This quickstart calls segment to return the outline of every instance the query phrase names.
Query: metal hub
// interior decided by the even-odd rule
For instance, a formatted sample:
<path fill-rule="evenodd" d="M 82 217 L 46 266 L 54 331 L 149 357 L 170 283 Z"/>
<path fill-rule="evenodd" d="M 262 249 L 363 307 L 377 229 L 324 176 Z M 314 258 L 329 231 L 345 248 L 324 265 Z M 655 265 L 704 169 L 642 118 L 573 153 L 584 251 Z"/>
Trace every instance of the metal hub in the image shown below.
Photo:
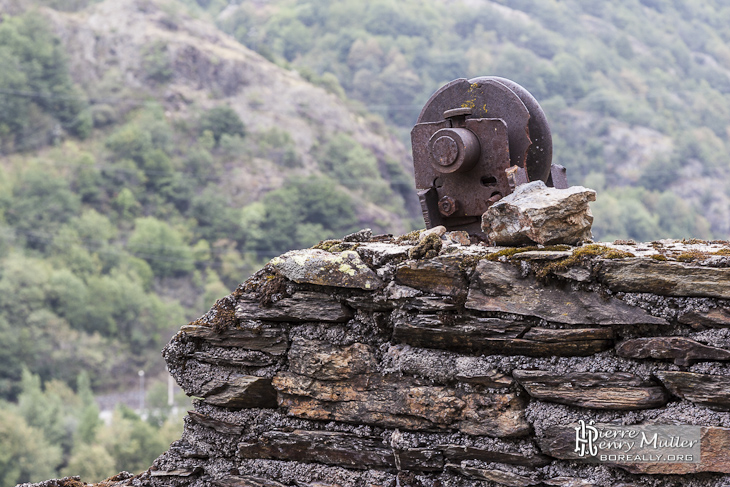
<path fill-rule="evenodd" d="M 563 171 L 551 170 L 552 139 L 545 115 L 536 100 L 523 88 L 512 81 L 496 77 L 479 77 L 470 80 L 458 79 L 447 84 L 434 93 L 424 106 L 411 133 L 416 182 L 427 228 L 443 224 L 450 230 L 466 230 L 474 234 L 481 233 L 481 216 L 489 206 L 513 191 L 516 185 L 540 179 L 551 185 L 551 174 L 558 178 L 560 186 L 566 185 Z"/>

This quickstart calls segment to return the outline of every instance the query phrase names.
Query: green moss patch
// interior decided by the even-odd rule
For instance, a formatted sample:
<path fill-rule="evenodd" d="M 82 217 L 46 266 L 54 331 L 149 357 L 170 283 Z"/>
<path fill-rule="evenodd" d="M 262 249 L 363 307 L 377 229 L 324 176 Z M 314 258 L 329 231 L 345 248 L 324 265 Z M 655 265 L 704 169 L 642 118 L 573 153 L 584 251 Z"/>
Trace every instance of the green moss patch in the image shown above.
<path fill-rule="evenodd" d="M 635 257 L 632 253 L 597 244 L 590 244 L 576 249 L 570 257 L 539 266 L 536 275 L 539 278 L 544 278 L 552 273 L 563 271 L 571 267 L 583 264 L 587 264 L 592 260 L 596 258 L 611 259 L 619 259 Z"/>

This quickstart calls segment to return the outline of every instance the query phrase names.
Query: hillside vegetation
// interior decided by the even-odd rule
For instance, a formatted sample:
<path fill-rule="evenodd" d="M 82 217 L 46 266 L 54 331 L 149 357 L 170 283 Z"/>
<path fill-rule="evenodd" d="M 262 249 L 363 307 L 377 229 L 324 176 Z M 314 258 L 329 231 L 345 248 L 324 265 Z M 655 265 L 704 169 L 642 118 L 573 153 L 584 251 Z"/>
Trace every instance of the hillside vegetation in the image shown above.
<path fill-rule="evenodd" d="M 65 474 L 82 474 L 86 480 L 98 480 L 121 470 L 141 471 L 179 435 L 181 424 L 167 404 L 163 379 L 166 375 L 159 351 L 181 325 L 195 318 L 273 256 L 369 226 L 378 232 L 404 233 L 415 225 L 416 207 L 405 148 L 379 118 L 345 107 L 341 98 L 262 58 L 216 30 L 212 25 L 189 16 L 180 4 L 148 1 L 112 0 L 92 4 L 56 2 L 30 11 L 25 3 L 5 2 L 0 31 L 0 60 L 5 68 L 0 75 L 0 338 L 0 487 Z M 148 379 L 148 409 L 145 420 L 127 408 L 117 410 L 110 425 L 101 424 L 92 394 L 136 387 L 140 369 Z"/>
<path fill-rule="evenodd" d="M 235 8 L 213 0 L 197 1 L 218 18 L 218 24 L 244 44 L 275 61 L 298 68 L 311 80 L 332 85 L 336 79 L 344 92 L 404 131 L 409 130 L 427 97 L 445 82 L 461 77 L 495 75 L 510 78 L 527 88 L 543 105 L 553 130 L 556 162 L 567 166 L 570 183 L 589 185 L 600 192 L 594 208 L 596 237 L 601 239 L 628 238 L 643 240 L 671 237 L 729 238 L 730 232 L 730 40 L 730 7 L 723 1 L 657 0 L 582 1 L 576 0 L 461 1 L 377 0 L 373 2 L 316 0 L 241 1 Z"/>
<path fill-rule="evenodd" d="M 117 471 L 142 469 L 180 433 L 157 378 L 166 374 L 158 351 L 182 323 L 195 318 L 274 255 L 369 226 L 376 232 L 403 233 L 423 225 L 414 192 L 406 135 L 425 101 L 441 84 L 458 77 L 500 75 L 522 84 L 539 99 L 553 128 L 556 161 L 568 167 L 569 181 L 599 190 L 594 231 L 597 239 L 727 238 L 730 233 L 730 94 L 730 8 L 717 1 L 646 0 L 592 1 L 282 0 L 104 0 L 0 0 L 0 329 L 0 487 L 74 472 L 94 481 Z M 110 425 L 101 424 L 91 394 L 134 387 L 141 369 L 151 378 L 146 421 L 127 408 L 119 408 Z"/>

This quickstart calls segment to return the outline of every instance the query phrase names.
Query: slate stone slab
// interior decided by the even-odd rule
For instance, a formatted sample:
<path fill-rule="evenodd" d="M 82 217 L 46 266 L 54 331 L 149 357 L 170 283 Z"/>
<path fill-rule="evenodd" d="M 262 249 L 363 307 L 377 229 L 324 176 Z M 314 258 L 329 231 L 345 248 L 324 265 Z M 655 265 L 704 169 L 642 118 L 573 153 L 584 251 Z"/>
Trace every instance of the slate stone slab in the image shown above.
<path fill-rule="evenodd" d="M 660 371 L 655 374 L 672 394 L 695 403 L 703 405 L 713 409 L 724 411 L 730 411 L 730 377 L 726 376 L 703 374 L 679 371 Z"/>
<path fill-rule="evenodd" d="M 242 476 L 233 474 L 214 480 L 213 483 L 216 487 L 287 487 L 286 485 L 272 480 L 251 476 Z"/>
<path fill-rule="evenodd" d="M 347 379 L 364 374 L 369 374 L 378 370 L 374 350 L 369 346 L 361 343 L 357 343 L 344 347 L 338 347 L 322 341 L 298 339 L 293 341 L 289 354 L 289 370 L 294 373 L 322 380 L 334 380 Z"/>
<path fill-rule="evenodd" d="M 645 381 L 632 374 L 624 373 L 579 373 L 557 374 L 549 371 L 535 370 L 513 370 L 513 376 L 533 398 L 546 401 L 588 408 L 616 410 L 628 410 L 660 407 L 667 403 L 668 395 L 661 386 L 650 381 Z"/>
<path fill-rule="evenodd" d="M 238 301 L 235 312 L 236 318 L 243 320 L 286 321 L 298 322 L 305 321 L 344 322 L 353 316 L 352 310 L 344 304 L 340 303 L 327 294 L 323 293 L 301 291 L 273 303 L 269 306 L 264 306 L 256 298 L 247 296 L 241 297 Z"/>
<path fill-rule="evenodd" d="M 717 268 L 684 264 L 679 262 L 662 262 L 651 259 L 631 259 L 619 261 L 603 260 L 599 274 L 599 280 L 614 291 L 649 293 L 661 295 L 687 297 L 709 297 L 725 299 L 730 299 L 730 268 Z"/>
<path fill-rule="evenodd" d="M 469 460 L 477 460 L 485 462 L 504 463 L 524 466 L 529 467 L 539 467 L 547 465 L 551 462 L 550 458 L 544 455 L 537 454 L 529 455 L 524 455 L 517 453 L 506 452 L 474 447 L 459 445 L 439 445 L 437 448 L 442 451 L 447 462 L 452 463 L 458 463 Z"/>
<path fill-rule="evenodd" d="M 196 411 L 190 410 L 192 411 L 188 411 L 188 416 L 192 422 L 205 426 L 212 429 L 221 434 L 237 436 L 243 434 L 244 427 L 233 423 L 216 419 Z"/>
<path fill-rule="evenodd" d="M 253 408 L 273 408 L 277 407 L 276 392 L 272 387 L 270 379 L 252 376 L 240 376 L 228 378 L 214 378 L 202 385 L 200 390 L 191 394 L 203 396 L 205 403 L 234 409 Z"/>
<path fill-rule="evenodd" d="M 539 481 L 525 476 L 502 470 L 496 469 L 479 468 L 450 464 L 446 466 L 451 470 L 456 471 L 471 479 L 495 482 L 496 484 L 511 487 L 527 487 L 540 484 Z"/>
<path fill-rule="evenodd" d="M 287 372 L 278 372 L 271 383 L 279 394 L 279 405 L 287 409 L 289 415 L 316 420 L 333 420 L 357 423 L 377 424 L 389 427 L 416 430 L 439 430 L 447 428 L 458 429 L 469 434 L 502 437 L 522 436 L 530 430 L 524 416 L 524 401 L 513 393 L 467 393 L 450 387 L 429 385 L 428 381 L 405 377 L 391 377 L 378 375 L 360 376 L 346 381 L 321 381 Z"/>
<path fill-rule="evenodd" d="M 615 466 L 636 474 L 690 474 L 703 472 L 730 473 L 730 428 L 702 426 L 698 427 L 700 431 L 700 462 L 695 463 L 647 462 L 600 462 L 609 466 Z M 594 464 L 595 460 L 582 458 L 576 452 L 576 432 L 572 425 L 556 426 L 549 427 L 537 440 L 541 450 L 546 454 L 556 458 L 586 463 L 590 462 Z M 670 449 L 663 449 L 664 454 L 670 453 Z M 637 429 L 643 425 L 636 425 Z M 595 427 L 601 427 L 598 423 Z"/>
<path fill-rule="evenodd" d="M 254 441 L 243 442 L 238 445 L 238 455 L 243 458 L 258 458 L 296 461 L 310 463 L 314 462 L 357 469 L 381 468 L 390 469 L 398 467 L 403 470 L 426 471 L 441 471 L 444 465 L 443 454 L 439 451 L 421 448 L 394 450 L 379 437 L 363 436 L 342 432 L 295 430 L 291 432 L 279 431 L 270 431 L 264 433 Z"/>
<path fill-rule="evenodd" d="M 683 314 L 678 317 L 679 323 L 687 324 L 697 329 L 702 329 L 710 327 L 730 327 L 730 310 L 722 307 L 717 307 L 704 312 L 694 310 Z"/>
<path fill-rule="evenodd" d="M 642 359 L 648 358 L 673 360 L 675 364 L 686 366 L 698 360 L 730 360 L 730 350 L 705 345 L 684 337 L 651 337 L 626 340 L 616 346 L 616 352 L 618 356 L 627 358 Z"/>
<path fill-rule="evenodd" d="M 448 316 L 396 314 L 393 319 L 394 327 L 393 339 L 397 342 L 427 348 L 436 348 L 473 353 L 537 356 L 587 356 L 611 348 L 613 335 L 611 329 L 583 329 L 555 330 L 536 327 L 530 328 L 528 324 L 496 318 L 483 318 L 467 316 L 457 317 Z"/>
<path fill-rule="evenodd" d="M 424 260 L 411 260 L 399 266 L 396 271 L 396 283 L 420 290 L 424 292 L 455 297 L 465 295 L 467 288 L 467 281 L 460 269 L 461 258 L 457 256 L 447 256 Z"/>
<path fill-rule="evenodd" d="M 217 331 L 211 327 L 191 324 L 182 326 L 181 331 L 190 336 L 202 339 L 211 344 L 223 347 L 238 347 L 250 350 L 261 351 L 273 355 L 283 355 L 288 350 L 288 341 L 284 330 L 279 324 L 262 322 L 254 323 L 248 322 L 245 327 Z"/>
<path fill-rule="evenodd" d="M 491 312 L 501 312 L 538 317 L 556 323 L 592 325 L 647 324 L 667 324 L 666 320 L 651 315 L 642 309 L 631 306 L 615 298 L 603 297 L 598 293 L 574 290 L 569 287 L 546 286 L 540 283 L 532 276 L 522 277 L 519 268 L 510 264 L 485 260 L 481 260 L 472 276 L 465 308 Z"/>

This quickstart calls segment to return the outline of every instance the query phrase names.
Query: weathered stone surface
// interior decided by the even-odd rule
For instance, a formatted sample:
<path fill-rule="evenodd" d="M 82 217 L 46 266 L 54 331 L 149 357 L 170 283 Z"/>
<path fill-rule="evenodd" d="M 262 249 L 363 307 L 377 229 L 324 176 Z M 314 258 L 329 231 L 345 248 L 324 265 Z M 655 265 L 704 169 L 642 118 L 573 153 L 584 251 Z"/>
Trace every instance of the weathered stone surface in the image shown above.
<path fill-rule="evenodd" d="M 240 376 L 227 379 L 215 378 L 202 385 L 201 390 L 191 394 L 202 396 L 207 403 L 234 409 L 251 408 L 271 408 L 276 407 L 276 391 L 272 388 L 271 379 L 252 376 Z"/>
<path fill-rule="evenodd" d="M 153 477 L 189 477 L 195 474 L 199 473 L 203 471 L 203 467 L 198 467 L 194 468 L 188 468 L 169 470 L 157 470 L 151 469 L 149 474 Z"/>
<path fill-rule="evenodd" d="M 293 341 L 289 354 L 289 370 L 294 373 L 322 380 L 335 380 L 352 378 L 359 375 L 372 373 L 376 371 L 377 367 L 376 361 L 372 347 L 360 343 L 356 343 L 346 347 L 337 347 L 326 342 L 300 339 Z"/>
<path fill-rule="evenodd" d="M 557 323 L 603 325 L 630 324 L 667 324 L 666 320 L 651 315 L 642 309 L 631 306 L 615 298 L 605 298 L 596 293 L 549 285 L 543 285 L 530 275 L 522 279 L 519 268 L 506 263 L 481 260 L 472 276 L 465 308 L 493 312 L 503 312 L 529 316 L 534 316 Z"/>
<path fill-rule="evenodd" d="M 209 351 L 194 352 L 193 357 L 197 361 L 218 365 L 238 366 L 249 367 L 264 367 L 276 363 L 276 358 L 264 353 L 256 351 L 248 351 L 244 354 L 236 355 L 221 353 L 215 353 L 221 350 L 207 350 Z"/>
<path fill-rule="evenodd" d="M 457 368 L 455 371 L 454 378 L 459 381 L 471 384 L 477 384 L 492 388 L 502 388 L 509 387 L 515 382 L 512 378 L 499 372 L 495 368 L 485 372 L 477 370 L 459 367 L 460 364 L 457 360 Z"/>
<path fill-rule="evenodd" d="M 188 416 L 192 422 L 205 426 L 214 430 L 219 433 L 230 435 L 241 435 L 244 429 L 243 426 L 238 425 L 225 421 L 219 420 L 193 410 L 188 411 Z"/>
<path fill-rule="evenodd" d="M 559 329 L 536 327 L 532 327 L 523 335 L 523 339 L 541 342 L 556 343 L 571 341 L 593 341 L 598 340 L 600 341 L 611 340 L 615 337 L 612 328 L 573 328 Z"/>
<path fill-rule="evenodd" d="M 533 356 L 585 356 L 594 354 L 613 347 L 611 329 L 582 329 L 560 330 L 540 328 L 531 328 L 525 323 L 508 321 L 497 318 L 460 317 L 425 315 L 412 316 L 404 314 L 394 316 L 394 341 L 424 348 L 440 348 L 464 352 L 492 354 L 509 354 Z"/>
<path fill-rule="evenodd" d="M 204 459 L 210 456 L 206 453 L 201 451 L 186 441 L 181 439 L 173 442 L 170 446 L 169 451 L 175 455 L 181 458 L 190 459 Z"/>
<path fill-rule="evenodd" d="M 477 460 L 485 462 L 505 463 L 530 467 L 538 467 L 548 465 L 552 460 L 548 457 L 540 454 L 528 455 L 498 451 L 460 445 L 440 445 L 435 448 L 442 450 L 447 463 L 458 463 L 469 460 Z"/>
<path fill-rule="evenodd" d="M 238 319 L 247 320 L 256 319 L 274 321 L 310 321 L 343 322 L 349 320 L 353 314 L 351 309 L 335 300 L 329 295 L 322 293 L 300 291 L 289 297 L 284 298 L 268 306 L 263 306 L 256 298 L 245 296 L 239 299 L 235 312 Z"/>
<path fill-rule="evenodd" d="M 382 287 L 383 283 L 377 276 L 361 259 L 357 252 L 351 250 L 338 253 L 332 253 L 317 249 L 293 250 L 271 260 L 270 265 L 276 269 L 282 275 L 293 282 L 347 288 L 357 288 L 367 290 L 372 290 Z"/>
<path fill-rule="evenodd" d="M 695 403 L 703 405 L 713 409 L 724 411 L 730 411 L 730 376 L 712 375 L 678 371 L 660 371 L 655 374 L 672 394 Z"/>
<path fill-rule="evenodd" d="M 287 372 L 280 372 L 273 378 L 273 385 L 279 393 L 279 405 L 288 409 L 289 415 L 318 420 L 332 420 L 380 425 L 415 430 L 437 430 L 451 427 L 471 434 L 503 437 L 518 436 L 526 433 L 530 429 L 524 417 L 523 402 L 517 395 L 509 393 L 468 393 L 448 387 L 428 385 L 427 381 L 411 378 L 384 377 L 379 375 L 362 375 L 346 381 L 320 381 Z"/>
<path fill-rule="evenodd" d="M 530 427 L 524 416 L 525 401 L 520 397 L 512 393 L 473 393 L 460 395 L 465 405 L 459 416 L 458 429 L 463 432 L 474 436 L 515 437 L 524 436 L 529 432 Z"/>
<path fill-rule="evenodd" d="M 445 237 L 452 242 L 465 246 L 470 245 L 471 241 L 469 234 L 465 231 L 451 231 L 445 233 Z"/>
<path fill-rule="evenodd" d="M 285 332 L 279 324 L 250 321 L 240 328 L 217 331 L 211 327 L 192 324 L 182 326 L 181 331 L 190 336 L 202 339 L 216 346 L 229 347 L 239 347 L 251 350 L 262 351 L 272 355 L 281 355 L 287 352 L 288 342 Z"/>
<path fill-rule="evenodd" d="M 706 312 L 690 311 L 679 316 L 677 320 L 681 323 L 690 325 L 694 328 L 719 327 L 730 327 L 730 310 L 720 307 L 716 308 L 712 308 Z"/>
<path fill-rule="evenodd" d="M 627 410 L 652 408 L 663 406 L 669 397 L 661 386 L 649 381 L 644 381 L 630 373 L 579 373 L 557 374 L 549 371 L 531 370 L 513 370 L 513 376 L 525 389 L 534 398 L 551 402 L 596 409 Z"/>
<path fill-rule="evenodd" d="M 388 263 L 401 261 L 408 258 L 408 251 L 411 247 L 377 242 L 370 242 L 358 246 L 356 250 L 362 259 L 378 267 Z"/>
<path fill-rule="evenodd" d="M 710 297 L 726 299 L 730 298 L 730 268 L 717 268 L 689 265 L 678 262 L 662 262 L 651 259 L 633 259 L 620 261 L 603 261 L 599 273 L 599 280 L 615 291 L 628 292 L 653 293 L 660 295 L 690 297 Z"/>
<path fill-rule="evenodd" d="M 448 297 L 417 296 L 404 300 L 401 305 L 403 309 L 416 310 L 426 312 L 430 312 L 453 311 L 458 309 L 459 305 Z"/>
<path fill-rule="evenodd" d="M 465 295 L 467 290 L 467 281 L 460 269 L 459 263 L 463 260 L 458 256 L 444 256 L 425 260 L 409 261 L 399 266 L 396 272 L 396 283 L 420 290 L 425 292 L 455 297 Z"/>
<path fill-rule="evenodd" d="M 443 455 L 440 451 L 429 449 L 394 450 L 379 437 L 358 436 L 354 434 L 341 432 L 293 430 L 293 432 L 271 431 L 265 433 L 255 441 L 239 443 L 238 453 L 241 458 L 260 458 L 297 461 L 309 463 L 315 462 L 358 469 L 381 468 L 389 469 L 398 466 L 404 470 L 427 471 L 441 471 L 444 465 Z"/>
<path fill-rule="evenodd" d="M 518 260 L 550 261 L 563 259 L 571 256 L 573 251 L 549 251 L 539 250 L 537 251 L 530 251 L 520 252 L 513 255 L 511 259 Z"/>
<path fill-rule="evenodd" d="M 717 427 L 700 427 L 700 448 L 701 454 L 699 463 L 672 463 L 664 462 L 660 463 L 640 462 L 604 462 L 604 464 L 614 465 L 632 473 L 641 474 L 688 474 L 704 472 L 730 473 L 730 457 L 728 453 L 730 449 L 730 429 Z M 576 451 L 576 433 L 572 425 L 552 426 L 545 431 L 544 435 L 538 438 L 538 443 L 542 451 L 548 455 L 561 459 L 582 462 L 592 461 L 580 457 Z M 600 428 L 600 424 L 595 426 Z"/>
<path fill-rule="evenodd" d="M 565 269 L 560 269 L 552 270 L 551 273 L 556 276 L 572 280 L 579 282 L 591 282 L 592 278 L 592 270 L 588 268 L 581 266 L 572 266 Z"/>
<path fill-rule="evenodd" d="M 620 466 L 633 473 L 658 474 L 687 474 L 703 472 L 712 472 L 730 474 L 730 438 L 730 429 L 717 427 L 701 427 L 701 459 L 700 463 L 664 464 L 650 464 L 638 463 Z"/>
<path fill-rule="evenodd" d="M 218 487 L 287 487 L 286 485 L 272 480 L 251 476 L 230 475 L 225 477 L 214 480 L 213 484 Z"/>
<path fill-rule="evenodd" d="M 671 359 L 676 364 L 685 366 L 699 360 L 730 360 L 730 350 L 705 345 L 684 337 L 651 337 L 626 340 L 616 346 L 616 354 L 621 357 L 640 359 L 651 358 L 658 359 Z"/>
<path fill-rule="evenodd" d="M 482 229 L 487 235 L 491 243 L 498 245 L 517 245 L 535 243 L 546 245 L 557 244 L 574 244 L 591 239 L 591 227 L 593 219 L 588 203 L 596 198 L 596 191 L 579 186 L 564 189 L 548 188 L 543 181 L 535 181 L 517 187 L 513 193 L 503 198 L 488 208 L 482 217 Z"/>
<path fill-rule="evenodd" d="M 540 484 L 540 482 L 531 478 L 502 470 L 468 467 L 459 465 L 450 464 L 446 466 L 451 470 L 457 471 L 471 479 L 491 481 L 509 487 L 527 487 Z"/>
<path fill-rule="evenodd" d="M 600 485 L 586 480 L 574 477 L 557 477 L 543 480 L 544 485 L 559 487 L 601 487 Z"/>

